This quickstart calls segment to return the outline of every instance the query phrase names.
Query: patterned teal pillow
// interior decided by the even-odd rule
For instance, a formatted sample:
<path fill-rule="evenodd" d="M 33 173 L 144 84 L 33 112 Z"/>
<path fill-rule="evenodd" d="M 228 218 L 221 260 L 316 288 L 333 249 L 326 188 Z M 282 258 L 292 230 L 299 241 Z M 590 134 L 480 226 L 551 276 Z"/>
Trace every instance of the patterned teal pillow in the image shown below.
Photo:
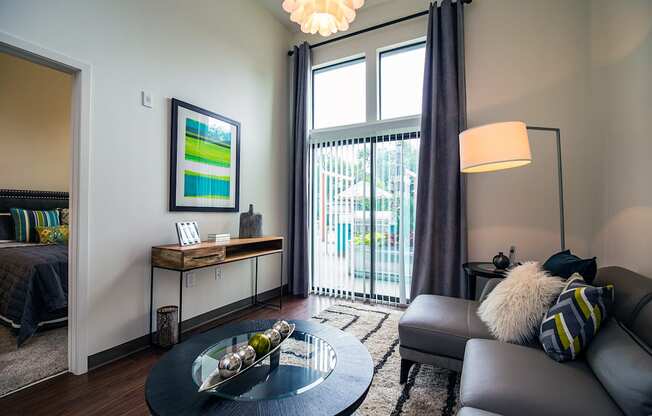
<path fill-rule="evenodd" d="M 35 211 L 17 208 L 11 208 L 10 211 L 14 222 L 15 232 L 15 240 L 22 242 L 30 242 L 35 243 L 39 241 L 39 236 L 36 227 L 38 226 L 51 227 L 60 225 L 58 211 L 54 210 L 44 211 Z"/>
<path fill-rule="evenodd" d="M 557 302 L 550 308 L 542 322 L 539 339 L 545 352 L 556 361 L 561 362 L 575 359 L 588 345 L 597 333 L 601 325 L 609 316 L 614 297 L 614 287 L 610 285 L 603 287 L 595 287 L 587 284 L 578 273 L 570 277 L 565 288 L 559 296 Z"/>

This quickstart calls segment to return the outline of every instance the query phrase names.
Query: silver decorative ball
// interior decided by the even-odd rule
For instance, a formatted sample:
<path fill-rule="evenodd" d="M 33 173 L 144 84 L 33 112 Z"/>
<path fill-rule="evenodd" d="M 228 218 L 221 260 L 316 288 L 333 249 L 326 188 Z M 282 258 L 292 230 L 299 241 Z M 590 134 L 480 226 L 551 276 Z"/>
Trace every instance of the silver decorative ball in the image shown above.
<path fill-rule="evenodd" d="M 275 329 L 269 329 L 264 332 L 264 334 L 270 339 L 272 346 L 271 344 L 271 348 L 274 348 L 279 345 L 283 338 L 282 337 L 280 332 Z"/>
<path fill-rule="evenodd" d="M 282 337 L 282 339 L 284 339 L 288 336 L 290 331 L 290 327 L 289 323 L 283 320 L 280 320 L 275 323 L 272 328 L 280 333 Z"/>
<path fill-rule="evenodd" d="M 245 345 L 240 347 L 236 353 L 237 356 L 241 359 L 242 363 L 242 367 L 243 369 L 250 366 L 254 363 L 256 357 L 256 353 L 253 347 L 249 345 Z"/>
<path fill-rule="evenodd" d="M 220 376 L 225 379 L 233 376 L 239 372 L 242 366 L 242 361 L 239 356 L 233 353 L 226 353 L 220 360 L 218 364 L 219 372 Z"/>

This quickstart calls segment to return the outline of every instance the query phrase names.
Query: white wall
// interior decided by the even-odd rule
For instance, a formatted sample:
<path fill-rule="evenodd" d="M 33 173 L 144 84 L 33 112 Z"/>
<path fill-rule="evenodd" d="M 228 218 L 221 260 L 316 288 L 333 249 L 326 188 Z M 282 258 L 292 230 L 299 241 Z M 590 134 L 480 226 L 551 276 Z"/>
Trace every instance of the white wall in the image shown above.
<path fill-rule="evenodd" d="M 54 191 L 68 191 L 71 162 L 70 158 L 71 142 L 71 113 L 72 79 L 71 75 L 0 52 L 0 143 L 0 154 L 3 155 L 0 165 L 0 188 Z"/>
<path fill-rule="evenodd" d="M 539 1 L 507 0 L 475 1 L 465 9 L 468 116 L 469 127 L 497 121 L 520 120 L 536 125 L 559 127 L 562 131 L 564 165 L 567 246 L 581 255 L 589 255 L 594 219 L 593 209 L 598 185 L 593 173 L 596 154 L 602 150 L 594 144 L 588 130 L 587 105 L 589 50 L 589 3 L 581 1 L 553 0 Z M 469 175 L 469 258 L 473 260 L 488 260 L 499 251 L 506 251 L 512 243 L 517 246 L 519 259 L 544 259 L 559 248 L 559 224 L 554 134 L 534 133 L 530 136 L 535 162 L 527 168 L 486 174 Z M 313 50 L 313 62 L 318 64 L 362 52 L 372 58 L 378 48 L 425 36 L 427 18 L 421 17 Z M 428 0 L 400 0 L 361 10 L 350 30 L 356 30 L 427 9 Z M 368 59 L 368 106 L 374 106 L 375 72 L 374 59 Z M 294 44 L 306 40 L 314 44 L 324 38 L 296 33 L 293 38 Z"/>
<path fill-rule="evenodd" d="M 629 0 L 625 2 L 616 2 L 605 0 L 593 0 L 591 4 L 592 82 L 593 135 L 602 141 L 604 154 L 600 167 L 602 194 L 600 217 L 596 230 L 594 249 L 603 264 L 622 265 L 652 277 L 652 257 L 649 252 L 652 245 L 652 91 L 652 3 L 648 0 Z"/>
<path fill-rule="evenodd" d="M 238 215 L 234 214 L 200 213 L 172 213 L 167 211 L 169 159 L 169 98 L 175 97 L 237 120 L 242 123 L 241 152 L 241 206 L 244 211 L 250 202 L 264 215 L 265 234 L 285 235 L 287 226 L 287 93 L 288 89 L 286 48 L 289 42 L 288 31 L 254 1 L 179 1 L 169 0 L 90 2 L 82 0 L 64 2 L 0 0 L 0 30 L 88 63 L 92 65 L 91 160 L 91 212 L 89 350 L 92 354 L 143 335 L 148 331 L 149 273 L 149 254 L 151 245 L 175 242 L 174 221 L 197 219 L 204 238 L 208 232 L 237 232 Z M 252 265 L 242 263 L 224 266 L 224 280 L 215 282 L 211 271 L 197 273 L 198 286 L 184 290 L 184 319 L 252 295 Z M 161 270 L 157 274 L 155 296 L 158 305 L 177 304 L 178 276 Z M 261 292 L 278 286 L 278 258 L 261 261 Z M 152 93 L 153 109 L 140 106 L 140 93 L 143 89 Z"/>

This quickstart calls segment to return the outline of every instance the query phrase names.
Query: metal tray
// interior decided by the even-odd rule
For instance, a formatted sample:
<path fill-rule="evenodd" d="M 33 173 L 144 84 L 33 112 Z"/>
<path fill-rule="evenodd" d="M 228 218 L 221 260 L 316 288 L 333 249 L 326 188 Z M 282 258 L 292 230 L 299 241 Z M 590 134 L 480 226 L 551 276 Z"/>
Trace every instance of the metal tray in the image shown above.
<path fill-rule="evenodd" d="M 250 369 L 253 368 L 274 353 L 280 350 L 281 344 L 291 337 L 296 328 L 296 324 L 290 323 L 290 330 L 288 334 L 276 347 L 272 349 L 266 354 L 260 358 L 256 359 L 251 365 L 243 369 L 235 375 L 224 380 L 219 374 L 219 367 L 217 367 L 213 373 L 207 377 L 199 388 L 197 392 L 214 392 L 218 389 L 246 372 Z M 236 347 L 247 345 L 246 343 L 236 345 Z M 201 355 L 207 351 L 203 351 Z M 234 348 L 235 351 L 237 348 Z"/>

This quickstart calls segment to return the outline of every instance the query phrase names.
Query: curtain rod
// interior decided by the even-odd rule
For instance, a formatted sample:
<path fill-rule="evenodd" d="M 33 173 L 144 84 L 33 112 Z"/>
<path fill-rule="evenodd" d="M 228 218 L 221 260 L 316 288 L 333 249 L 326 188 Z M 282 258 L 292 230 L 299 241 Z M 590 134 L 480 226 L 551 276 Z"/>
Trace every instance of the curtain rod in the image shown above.
<path fill-rule="evenodd" d="M 415 13 L 411 15 L 406 16 L 373 26 L 353 32 L 351 32 L 341 36 L 332 38 L 309 46 L 310 49 L 312 49 L 332 43 L 341 40 L 379 29 L 409 20 L 426 15 L 430 12 L 426 10 L 424 11 Z M 473 3 L 472 0 L 460 0 L 467 4 Z M 294 52 L 293 50 L 288 51 L 288 56 L 292 56 Z"/>

